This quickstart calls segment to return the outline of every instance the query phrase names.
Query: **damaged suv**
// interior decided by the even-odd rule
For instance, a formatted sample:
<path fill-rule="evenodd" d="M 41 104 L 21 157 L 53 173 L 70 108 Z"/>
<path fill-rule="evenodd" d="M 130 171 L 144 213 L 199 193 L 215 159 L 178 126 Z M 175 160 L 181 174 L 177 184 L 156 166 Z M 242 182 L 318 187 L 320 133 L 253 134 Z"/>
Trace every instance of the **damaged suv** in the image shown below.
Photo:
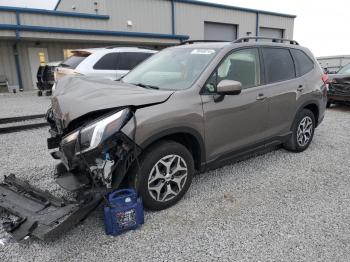
<path fill-rule="evenodd" d="M 59 148 L 51 154 L 62 162 L 57 165 L 55 179 L 60 186 L 70 191 L 77 192 L 80 198 L 97 193 L 103 194 L 116 188 L 124 186 L 134 187 L 142 197 L 145 207 L 152 210 L 160 210 L 171 206 L 181 199 L 190 186 L 194 173 L 218 167 L 264 148 L 281 144 L 287 149 L 296 152 L 304 151 L 311 143 L 315 129 L 323 119 L 327 101 L 327 90 L 322 70 L 309 50 L 292 40 L 272 39 L 271 43 L 256 41 L 261 38 L 245 38 L 232 42 L 190 42 L 163 50 L 142 63 L 118 82 L 84 77 L 68 77 L 60 79 L 52 98 L 52 106 L 47 115 L 51 136 L 48 140 L 49 149 Z"/>

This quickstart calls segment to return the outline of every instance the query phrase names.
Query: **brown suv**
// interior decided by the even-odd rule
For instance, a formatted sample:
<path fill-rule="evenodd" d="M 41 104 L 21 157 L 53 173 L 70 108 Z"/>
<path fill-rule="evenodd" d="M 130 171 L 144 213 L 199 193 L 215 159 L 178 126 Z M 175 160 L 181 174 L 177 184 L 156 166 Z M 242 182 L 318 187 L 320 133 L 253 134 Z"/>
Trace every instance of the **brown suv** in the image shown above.
<path fill-rule="evenodd" d="M 194 173 L 220 166 L 244 155 L 271 145 L 283 144 L 286 149 L 296 152 L 304 151 L 311 143 L 315 129 L 323 119 L 327 100 L 327 91 L 322 70 L 309 50 L 290 40 L 274 40 L 270 43 L 244 38 L 235 42 L 185 43 L 179 46 L 168 48 L 156 54 L 134 69 L 119 82 L 78 77 L 62 79 L 58 84 L 52 100 L 52 109 L 48 118 L 52 125 L 51 132 L 53 136 L 49 141 L 50 148 L 59 147 L 59 152 L 52 154 L 65 164 L 58 167 L 57 182 L 67 189 L 67 172 L 76 178 L 80 187 L 74 189 L 88 188 L 95 183 L 99 187 L 115 188 L 125 181 L 138 190 L 147 208 L 159 210 L 175 204 L 189 188 Z"/>
<path fill-rule="evenodd" d="M 7 225 L 7 231 L 12 233 L 18 240 L 30 235 L 43 239 L 50 239 L 76 224 L 99 204 L 103 195 L 119 187 L 130 186 L 136 188 L 143 199 L 145 207 L 155 210 L 164 209 L 176 203 L 188 190 L 194 173 L 217 167 L 248 154 L 267 147 L 282 144 L 286 149 L 296 152 L 304 151 L 311 143 L 315 129 L 323 119 L 327 101 L 327 90 L 321 68 L 309 50 L 298 45 L 295 41 L 274 39 L 270 42 L 261 42 L 254 38 L 245 38 L 232 42 L 196 43 L 192 42 L 163 50 L 139 65 L 120 81 L 102 80 L 80 76 L 62 78 L 58 82 L 52 98 L 52 109 L 48 110 L 47 118 L 51 126 L 48 148 L 59 148 L 50 154 L 63 163 L 57 164 L 55 180 L 62 188 L 76 192 L 77 200 L 72 202 L 59 199 L 12 176 L 6 177 L 4 184 L 0 184 L 0 206 L 23 219 Z"/>

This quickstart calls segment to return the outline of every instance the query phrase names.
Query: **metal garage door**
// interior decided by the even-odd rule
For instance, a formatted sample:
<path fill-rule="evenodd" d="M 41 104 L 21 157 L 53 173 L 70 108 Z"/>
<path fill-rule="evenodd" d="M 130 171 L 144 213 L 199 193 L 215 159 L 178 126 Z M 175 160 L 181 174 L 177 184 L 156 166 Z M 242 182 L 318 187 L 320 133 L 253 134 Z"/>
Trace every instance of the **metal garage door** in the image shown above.
<path fill-rule="evenodd" d="M 260 27 L 259 32 L 259 36 L 264 37 L 279 38 L 283 38 L 283 29 L 279 29 L 263 27 Z"/>
<path fill-rule="evenodd" d="M 215 23 L 211 22 L 205 22 L 204 25 L 204 39 L 207 40 L 223 40 L 232 41 L 236 39 L 237 37 L 237 26 L 232 24 Z"/>

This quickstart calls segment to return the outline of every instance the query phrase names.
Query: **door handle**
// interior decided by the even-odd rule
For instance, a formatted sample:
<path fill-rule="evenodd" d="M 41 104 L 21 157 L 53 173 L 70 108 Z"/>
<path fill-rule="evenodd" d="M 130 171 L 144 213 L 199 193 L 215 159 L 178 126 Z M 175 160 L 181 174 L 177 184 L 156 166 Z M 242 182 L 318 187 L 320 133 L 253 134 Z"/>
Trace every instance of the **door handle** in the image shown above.
<path fill-rule="evenodd" d="M 304 89 L 303 85 L 299 85 L 297 89 L 297 91 L 301 92 L 301 91 L 305 90 Z"/>
<path fill-rule="evenodd" d="M 263 93 L 259 93 L 257 98 L 255 99 L 258 100 L 262 100 L 266 99 L 265 95 Z"/>

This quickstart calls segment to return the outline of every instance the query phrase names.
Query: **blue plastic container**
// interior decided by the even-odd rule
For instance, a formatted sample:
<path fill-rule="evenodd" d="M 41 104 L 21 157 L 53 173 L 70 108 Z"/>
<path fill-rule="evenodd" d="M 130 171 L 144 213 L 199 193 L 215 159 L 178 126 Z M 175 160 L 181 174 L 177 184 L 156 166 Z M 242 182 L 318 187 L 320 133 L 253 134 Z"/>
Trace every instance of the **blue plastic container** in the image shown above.
<path fill-rule="evenodd" d="M 128 230 L 137 229 L 140 225 L 144 223 L 144 213 L 143 208 L 142 199 L 137 196 L 136 192 L 132 189 L 123 189 L 111 193 L 107 196 L 109 203 L 104 207 L 104 211 L 105 231 L 107 235 L 112 235 L 116 236 Z"/>

